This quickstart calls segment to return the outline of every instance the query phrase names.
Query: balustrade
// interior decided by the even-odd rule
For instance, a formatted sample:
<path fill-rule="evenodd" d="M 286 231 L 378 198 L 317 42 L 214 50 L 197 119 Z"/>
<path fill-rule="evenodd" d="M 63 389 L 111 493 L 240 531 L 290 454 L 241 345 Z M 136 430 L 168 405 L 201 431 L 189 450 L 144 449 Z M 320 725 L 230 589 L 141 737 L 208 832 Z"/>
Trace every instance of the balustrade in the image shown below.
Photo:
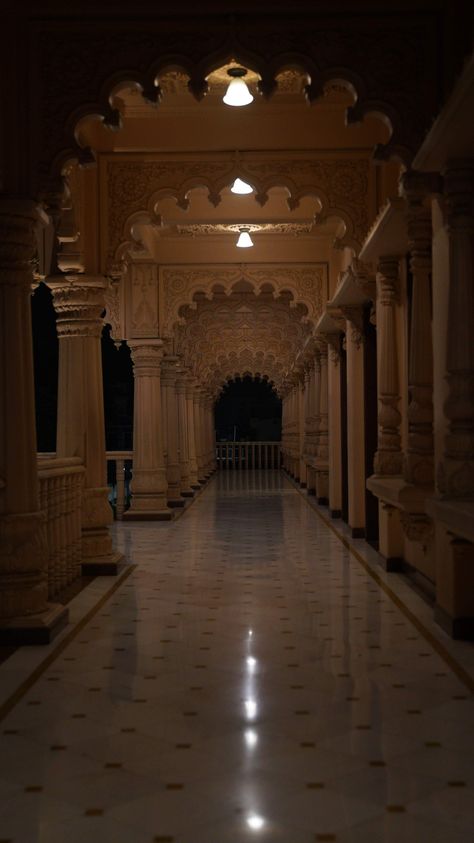
<path fill-rule="evenodd" d="M 82 498 L 85 470 L 80 458 L 62 458 L 58 459 L 39 455 L 38 460 L 39 493 L 40 507 L 46 516 L 46 534 L 48 550 L 47 578 L 48 582 L 48 599 L 52 598 L 81 575 L 82 550 L 81 525 Z"/>
<path fill-rule="evenodd" d="M 256 469 L 279 469 L 281 464 L 281 442 L 216 442 L 216 451 L 217 465 L 219 469 L 237 469 L 241 470 Z"/>

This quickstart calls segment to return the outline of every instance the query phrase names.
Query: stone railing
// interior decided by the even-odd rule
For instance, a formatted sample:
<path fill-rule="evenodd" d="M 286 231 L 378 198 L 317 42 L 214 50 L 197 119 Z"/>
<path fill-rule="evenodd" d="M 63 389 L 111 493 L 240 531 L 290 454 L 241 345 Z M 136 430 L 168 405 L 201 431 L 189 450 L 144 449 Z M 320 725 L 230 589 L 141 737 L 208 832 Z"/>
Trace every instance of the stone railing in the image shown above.
<path fill-rule="evenodd" d="M 133 459 L 133 451 L 107 451 L 106 455 L 107 461 L 108 484 L 111 491 L 109 498 L 117 520 L 122 520 L 124 511 L 128 507 L 130 495 L 131 464 Z"/>
<path fill-rule="evenodd" d="M 255 469 L 279 469 L 281 462 L 281 442 L 216 442 L 216 451 L 217 467 L 220 469 L 238 469 L 242 470 Z"/>
<path fill-rule="evenodd" d="M 38 459 L 38 467 L 40 506 L 46 514 L 46 532 L 49 555 L 47 572 L 48 580 L 48 597 L 52 598 L 81 575 L 82 550 L 81 545 L 81 520 L 82 490 L 85 470 L 80 458 L 70 458 L 58 459 L 53 455 L 39 454 Z"/>

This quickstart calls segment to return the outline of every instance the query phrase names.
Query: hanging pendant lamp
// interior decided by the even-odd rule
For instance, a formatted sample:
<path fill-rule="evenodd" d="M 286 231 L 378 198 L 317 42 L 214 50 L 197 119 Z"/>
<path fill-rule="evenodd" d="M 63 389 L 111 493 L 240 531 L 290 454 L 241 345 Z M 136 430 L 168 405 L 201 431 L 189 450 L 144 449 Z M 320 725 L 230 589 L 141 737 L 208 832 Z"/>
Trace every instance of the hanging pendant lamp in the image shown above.
<path fill-rule="evenodd" d="M 241 227 L 239 237 L 236 244 L 238 248 L 248 248 L 254 245 L 249 232 L 249 228 Z"/>
<path fill-rule="evenodd" d="M 230 68 L 227 72 L 231 79 L 223 99 L 224 103 L 230 106 L 239 107 L 247 105 L 253 101 L 253 96 L 250 92 L 243 78 L 247 73 L 246 68 Z"/>
<path fill-rule="evenodd" d="M 236 178 L 231 188 L 231 192 L 235 194 L 242 195 L 249 194 L 253 192 L 253 187 L 239 178 Z"/>

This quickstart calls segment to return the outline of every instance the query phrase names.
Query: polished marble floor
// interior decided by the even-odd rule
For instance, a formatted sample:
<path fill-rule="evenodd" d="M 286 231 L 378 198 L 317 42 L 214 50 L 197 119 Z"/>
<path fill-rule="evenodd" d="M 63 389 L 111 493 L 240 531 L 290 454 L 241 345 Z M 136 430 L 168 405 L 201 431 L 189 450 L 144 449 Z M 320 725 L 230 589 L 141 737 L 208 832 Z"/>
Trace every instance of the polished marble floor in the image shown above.
<path fill-rule="evenodd" d="M 443 656 L 443 633 L 414 626 L 400 602 L 408 594 L 410 613 L 429 622 L 430 613 L 421 599 L 402 587 L 396 601 L 317 515 L 303 497 L 277 472 L 222 472 L 175 523 L 116 524 L 116 540 L 134 566 L 114 591 L 105 577 L 76 599 L 89 613 L 47 650 L 23 648 L 0 666 L 0 683 L 25 682 L 0 725 L 0 843 L 251 843 L 255 841 L 377 843 L 397 841 L 460 843 L 472 838 L 474 826 L 473 701 L 468 689 Z M 445 641 L 451 658 L 472 665 L 472 648 Z M 27 679 L 36 659 L 37 676 Z"/>

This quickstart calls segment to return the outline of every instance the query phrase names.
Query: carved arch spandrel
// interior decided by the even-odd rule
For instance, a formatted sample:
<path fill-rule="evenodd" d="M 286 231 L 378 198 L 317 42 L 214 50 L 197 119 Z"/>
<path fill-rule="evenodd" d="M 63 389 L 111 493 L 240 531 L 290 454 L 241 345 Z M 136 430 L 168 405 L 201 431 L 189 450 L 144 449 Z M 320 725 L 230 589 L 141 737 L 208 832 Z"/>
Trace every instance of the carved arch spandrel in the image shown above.
<path fill-rule="evenodd" d="M 200 293 L 212 299 L 212 288 L 219 288 L 228 296 L 232 295 L 233 288 L 242 281 L 247 282 L 257 296 L 266 288 L 271 287 L 275 299 L 288 291 L 293 297 L 290 307 L 304 306 L 307 311 L 306 319 L 312 324 L 316 324 L 328 295 L 327 265 L 323 263 L 293 264 L 229 264 L 217 266 L 187 265 L 160 267 L 160 273 L 164 299 L 163 312 L 162 335 L 172 336 L 175 324 L 181 321 L 180 312 L 183 306 L 196 307 L 195 296 Z"/>
<path fill-rule="evenodd" d="M 292 308 L 289 296 L 274 298 L 268 290 L 257 296 L 253 292 L 240 290 L 227 297 L 221 292 L 211 301 L 201 296 L 195 303 L 195 309 L 183 308 L 186 317 L 182 324 L 175 326 L 175 350 L 182 358 L 185 365 L 192 367 L 195 376 L 203 383 L 210 383 L 214 387 L 230 377 L 244 373 L 265 375 L 277 384 L 282 382 L 283 373 L 291 368 L 297 355 L 305 346 L 312 329 L 305 317 L 306 309 L 302 304 Z"/>
<path fill-rule="evenodd" d="M 160 101 L 159 76 L 169 68 L 179 68 L 189 75 L 189 89 L 198 100 L 207 93 L 206 75 L 234 57 L 260 75 L 260 91 L 269 97 L 277 87 L 276 77 L 280 69 L 298 67 L 309 76 L 305 94 L 310 102 L 321 95 L 328 79 L 344 80 L 357 94 L 356 104 L 348 110 L 348 121 L 354 122 L 370 112 L 381 112 L 393 127 L 390 141 L 376 153 L 383 158 L 396 154 L 408 165 L 440 104 L 441 91 L 434 85 L 439 57 L 438 20 L 435 15 L 408 12 L 397 16 L 344 14 L 295 13 L 291 8 L 287 18 L 257 12 L 234 18 L 223 11 L 212 16 L 198 14 L 123 20 L 119 18 L 69 20 L 41 19 L 28 21 L 31 50 L 30 78 L 36 146 L 33 167 L 38 179 L 57 174 L 69 158 L 90 159 L 90 151 L 81 149 L 74 134 L 78 121 L 86 115 L 96 115 L 114 130 L 121 122 L 111 103 L 113 92 L 122 81 L 135 82 L 147 100 L 156 104 Z"/>

